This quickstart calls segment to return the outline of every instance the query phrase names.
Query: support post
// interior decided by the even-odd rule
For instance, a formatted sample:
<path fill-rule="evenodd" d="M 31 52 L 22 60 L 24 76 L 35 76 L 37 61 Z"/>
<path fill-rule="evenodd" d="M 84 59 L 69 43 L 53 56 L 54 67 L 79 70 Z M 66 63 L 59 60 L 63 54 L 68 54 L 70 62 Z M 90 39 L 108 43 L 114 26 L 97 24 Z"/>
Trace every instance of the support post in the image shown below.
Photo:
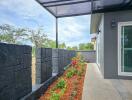
<path fill-rule="evenodd" d="M 58 18 L 56 18 L 56 48 L 58 48 Z"/>

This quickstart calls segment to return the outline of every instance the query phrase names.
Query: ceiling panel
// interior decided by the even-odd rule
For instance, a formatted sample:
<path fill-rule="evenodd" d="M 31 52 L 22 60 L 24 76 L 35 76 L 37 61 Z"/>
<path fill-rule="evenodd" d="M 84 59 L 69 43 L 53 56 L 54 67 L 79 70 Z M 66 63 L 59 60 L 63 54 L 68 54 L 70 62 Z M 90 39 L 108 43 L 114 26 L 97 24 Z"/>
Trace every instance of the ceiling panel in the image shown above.
<path fill-rule="evenodd" d="M 64 17 L 71 16 L 84 15 L 94 13 L 102 13 L 112 11 L 121 10 L 125 10 L 132 9 L 132 0 L 37 0 L 37 2 L 38 2 L 52 14 L 56 17 Z"/>

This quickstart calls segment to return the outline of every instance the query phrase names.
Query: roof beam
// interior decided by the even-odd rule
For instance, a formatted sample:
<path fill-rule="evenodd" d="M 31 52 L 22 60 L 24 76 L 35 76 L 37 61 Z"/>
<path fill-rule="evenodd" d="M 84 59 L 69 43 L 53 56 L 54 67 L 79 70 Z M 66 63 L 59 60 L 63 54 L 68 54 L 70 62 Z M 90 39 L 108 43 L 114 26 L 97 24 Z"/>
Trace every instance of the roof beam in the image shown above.
<path fill-rule="evenodd" d="M 43 6 L 47 7 L 52 7 L 65 5 L 71 5 L 83 3 L 90 2 L 91 0 L 90 1 L 86 0 L 84 1 L 72 2 L 64 3 L 56 4 L 46 5 Z"/>
<path fill-rule="evenodd" d="M 49 13 L 55 17 L 56 17 L 54 13 L 47 8 L 41 4 L 39 0 L 36 0 L 40 5 L 46 9 Z"/>
<path fill-rule="evenodd" d="M 57 18 L 61 18 L 68 17 L 72 17 L 79 16 L 91 14 L 91 12 L 88 12 L 86 13 L 75 14 L 69 15 L 58 15 Z"/>
<path fill-rule="evenodd" d="M 115 7 L 114 6 L 111 8 L 107 8 L 103 9 L 105 8 L 101 9 L 93 10 L 92 12 L 93 14 L 98 13 L 103 13 L 110 12 L 114 12 L 119 11 L 128 10 L 132 9 L 132 6 L 120 7 L 121 6 Z"/>
<path fill-rule="evenodd" d="M 51 1 L 45 2 L 41 2 L 41 4 L 45 4 L 56 3 L 64 2 L 69 1 L 74 1 L 72 0 L 57 0 L 55 1 Z"/>
<path fill-rule="evenodd" d="M 114 5 L 106 6 L 102 6 L 102 8 L 100 9 L 94 9 L 92 10 L 94 14 L 95 13 L 102 13 L 116 11 L 123 10 L 127 10 L 128 9 L 129 11 L 129 8 L 132 8 L 132 4 L 131 6 L 132 1 L 130 0 L 126 2 L 125 0 L 122 2 L 122 3 Z"/>

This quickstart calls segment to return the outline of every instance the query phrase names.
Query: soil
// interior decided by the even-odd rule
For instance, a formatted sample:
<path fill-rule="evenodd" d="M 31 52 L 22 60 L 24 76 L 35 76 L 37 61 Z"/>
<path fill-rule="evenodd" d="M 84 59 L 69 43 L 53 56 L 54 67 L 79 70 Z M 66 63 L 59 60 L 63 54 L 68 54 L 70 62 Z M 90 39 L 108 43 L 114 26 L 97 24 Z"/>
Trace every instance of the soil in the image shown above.
<path fill-rule="evenodd" d="M 77 75 L 72 76 L 74 77 L 68 78 L 66 76 L 67 71 L 68 73 L 68 69 L 70 69 L 70 67 L 68 68 L 60 78 L 63 78 L 66 82 L 67 86 L 65 91 L 63 95 L 61 96 L 59 100 L 81 100 L 82 96 L 83 87 L 85 74 L 86 72 L 86 65 L 85 63 L 84 70 L 84 71 L 81 76 Z M 49 86 L 47 90 L 39 99 L 40 100 L 51 100 L 49 99 L 51 95 L 51 91 L 50 93 L 51 89 L 53 89 L 55 87 L 59 79 L 54 82 L 53 83 L 53 84 Z M 54 92 L 58 93 L 61 91 L 58 89 Z M 79 67 L 76 69 L 80 70 Z"/>

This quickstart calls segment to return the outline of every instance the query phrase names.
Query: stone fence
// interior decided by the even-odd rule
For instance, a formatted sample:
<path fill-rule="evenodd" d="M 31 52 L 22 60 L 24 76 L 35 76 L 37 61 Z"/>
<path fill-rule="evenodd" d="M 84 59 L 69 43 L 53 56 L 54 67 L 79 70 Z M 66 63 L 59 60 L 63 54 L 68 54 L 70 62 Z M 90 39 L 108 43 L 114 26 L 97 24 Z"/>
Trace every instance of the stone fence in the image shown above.
<path fill-rule="evenodd" d="M 36 83 L 37 88 L 34 89 L 33 85 L 32 87 L 31 68 L 31 64 L 32 60 L 31 55 L 32 51 L 30 46 L 23 45 L 19 45 L 11 44 L 0 43 L 0 100 L 37 100 L 46 90 L 51 83 L 58 78 L 58 76 L 62 74 L 64 70 L 64 66 L 65 68 L 71 62 L 71 58 L 75 56 L 77 52 L 73 51 L 66 50 L 60 49 L 42 48 L 38 48 L 36 52 Z M 56 73 L 54 76 L 53 73 Z"/>
<path fill-rule="evenodd" d="M 76 51 L 60 49 L 42 48 L 38 48 L 36 51 L 36 78 L 37 88 L 33 89 L 31 77 L 31 64 L 32 60 L 31 55 L 31 49 L 33 49 L 29 46 L 24 45 L 20 45 L 10 44 L 0 43 L 0 100 L 20 100 L 18 99 L 25 100 L 35 100 L 39 98 L 46 90 L 50 84 L 52 84 L 53 81 L 57 79 L 59 75 L 61 75 L 64 71 L 64 67 L 65 67 L 70 64 L 71 60 L 75 55 L 76 57 L 76 52 L 81 53 L 81 54 L 84 58 L 85 61 L 91 62 L 95 62 L 96 60 L 96 52 L 94 51 Z"/>
<path fill-rule="evenodd" d="M 88 62 L 95 63 L 96 61 L 96 51 L 95 50 L 91 51 L 76 51 L 81 54 L 86 62 Z"/>
<path fill-rule="evenodd" d="M 43 83 L 44 82 L 49 79 L 52 75 L 52 49 L 50 48 L 38 48 L 36 51 L 36 83 L 39 84 Z"/>
<path fill-rule="evenodd" d="M 52 61 L 53 73 L 57 73 L 56 74 L 63 72 L 65 66 L 66 67 L 69 63 L 70 65 L 71 60 L 75 55 L 76 57 L 76 52 L 71 50 L 57 49 L 52 49 Z"/>
<path fill-rule="evenodd" d="M 72 57 L 74 57 L 76 55 L 75 51 L 71 51 L 62 49 L 58 49 L 44 48 L 38 48 L 36 52 L 36 83 L 39 84 L 43 83 L 44 82 L 49 79 L 52 75 L 53 73 L 54 75 L 62 73 L 64 71 L 64 67 L 65 67 L 69 64 L 70 64 Z"/>
<path fill-rule="evenodd" d="M 26 95 L 32 91 L 31 74 L 31 47 L 27 46 L 23 46 L 17 45 L 8 44 L 0 43 L 0 100 L 17 100 Z"/>

